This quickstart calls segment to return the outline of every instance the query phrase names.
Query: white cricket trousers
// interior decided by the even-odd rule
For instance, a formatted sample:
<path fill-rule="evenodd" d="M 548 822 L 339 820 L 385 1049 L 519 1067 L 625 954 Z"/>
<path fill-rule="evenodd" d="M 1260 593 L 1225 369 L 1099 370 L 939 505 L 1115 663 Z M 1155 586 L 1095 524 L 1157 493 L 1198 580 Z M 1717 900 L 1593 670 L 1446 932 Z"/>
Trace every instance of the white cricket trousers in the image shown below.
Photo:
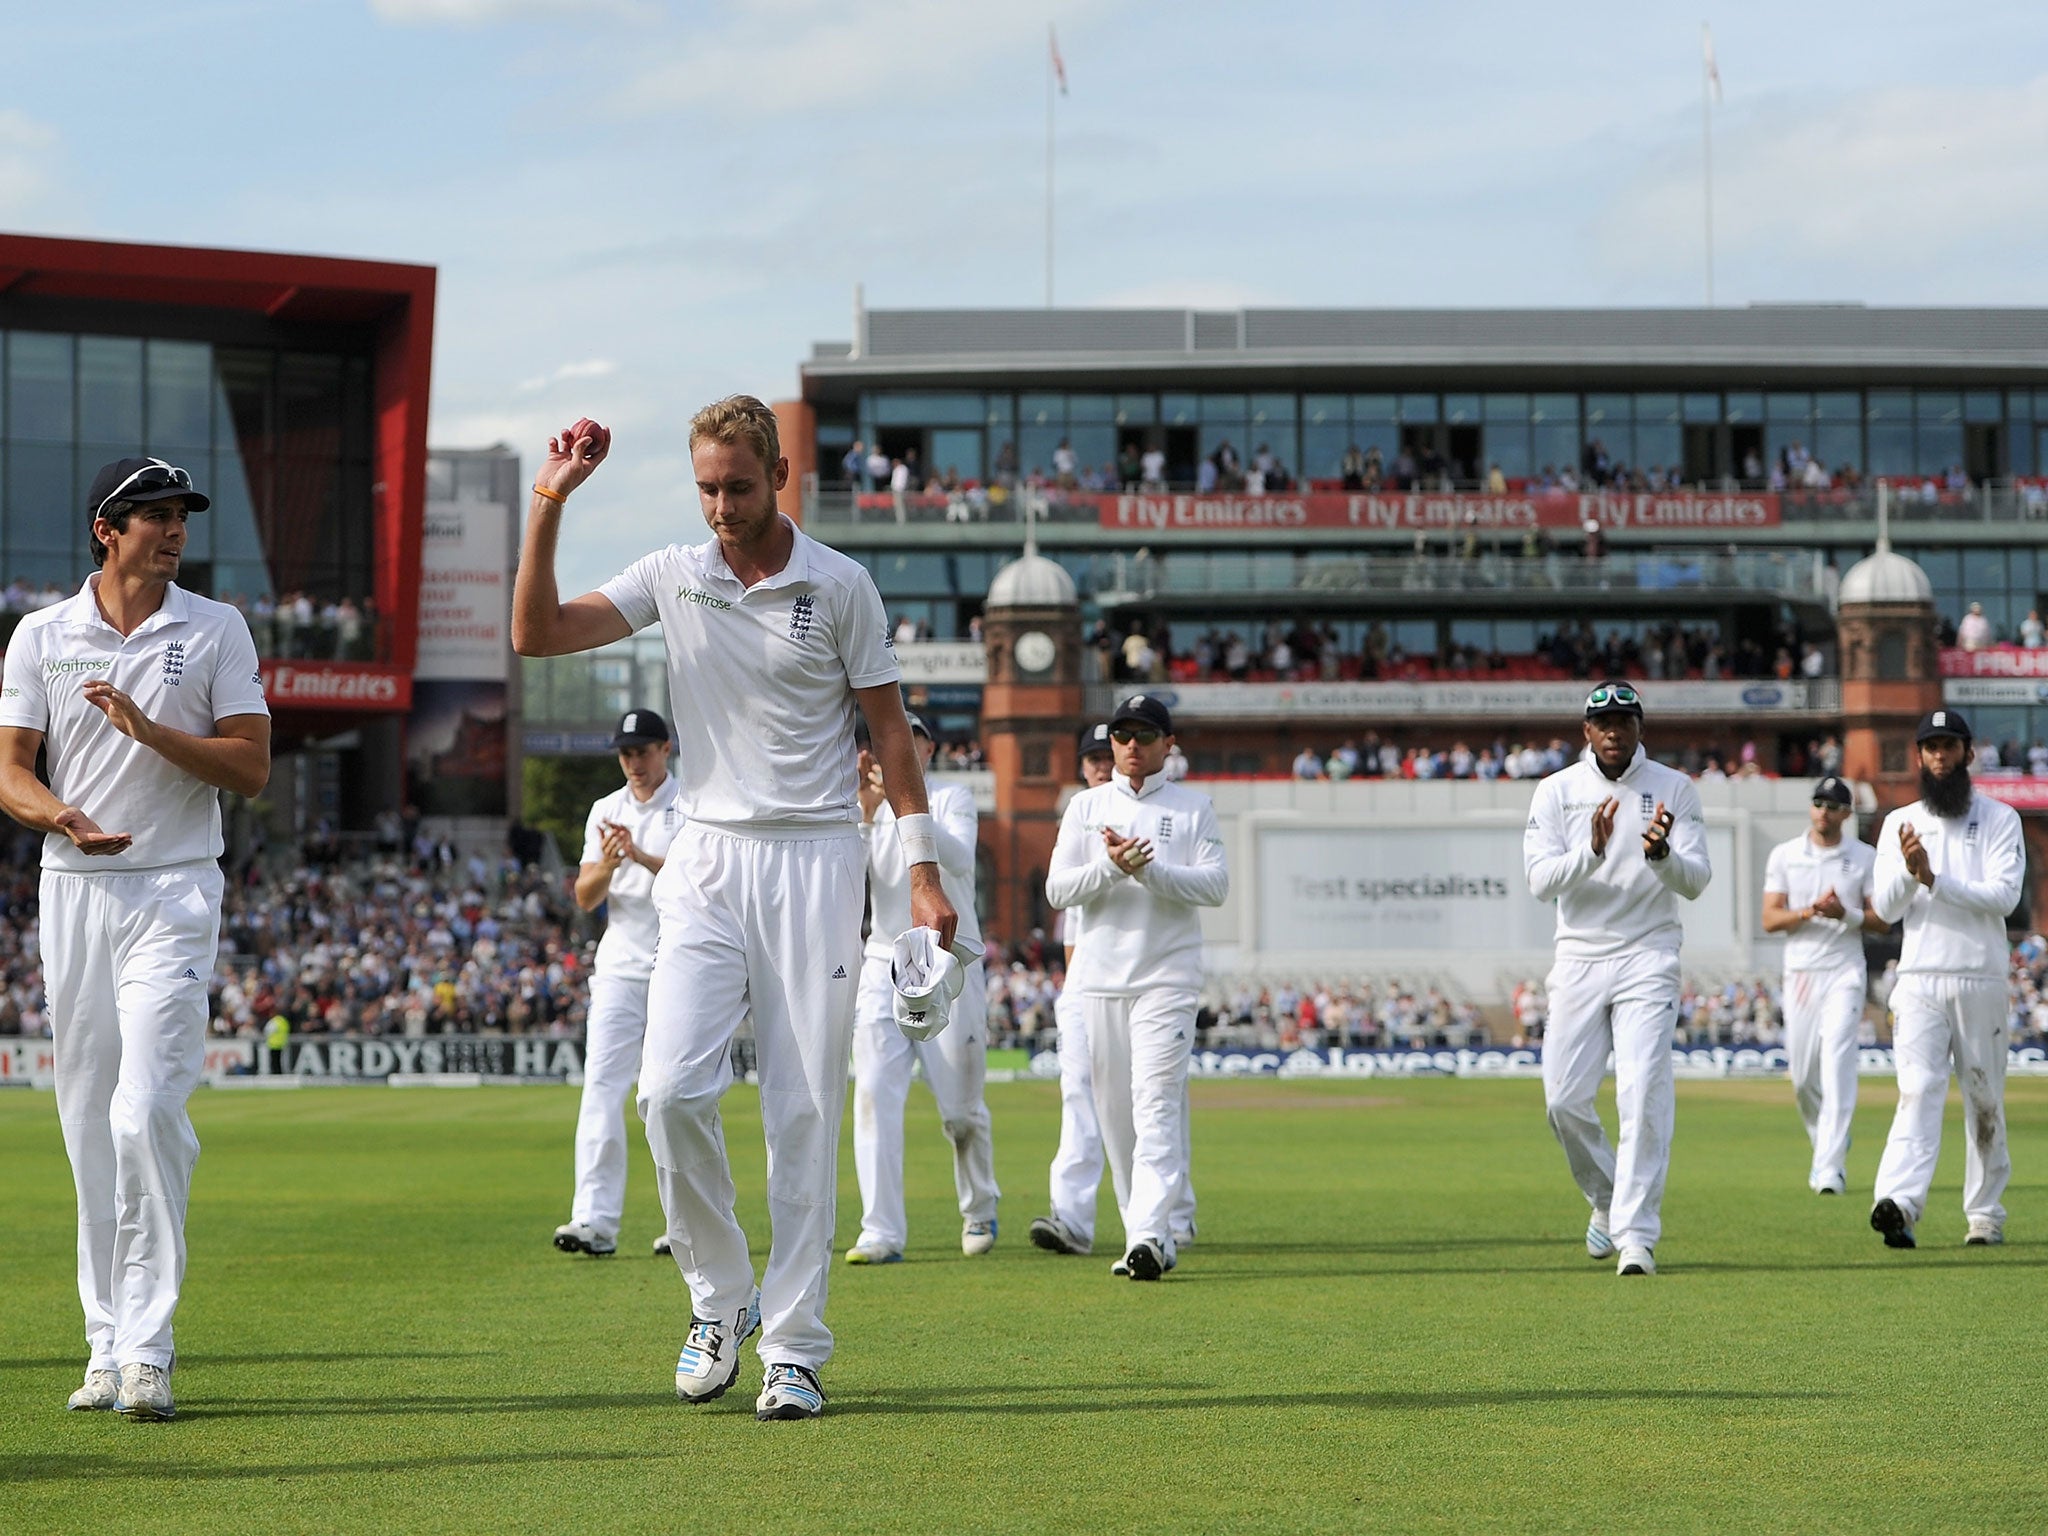
<path fill-rule="evenodd" d="M 821 1366 L 832 1354 L 832 1337 L 823 1320 L 833 1252 L 838 1144 L 862 947 L 864 848 L 849 824 L 845 836 L 786 840 L 742 835 L 690 823 L 675 839 L 653 887 L 659 927 L 638 1093 L 674 1254 L 690 1289 L 696 1316 L 730 1323 L 748 1302 L 755 1277 L 744 1233 L 735 1218 L 735 1194 L 718 1105 L 732 1081 L 730 1045 L 744 1017 L 752 1015 L 767 1158 L 770 1247 L 761 1285 L 762 1331 L 757 1350 L 764 1362 Z"/>
<path fill-rule="evenodd" d="M 77 1191 L 79 1284 L 92 1371 L 143 1362 L 169 1369 L 174 1358 L 172 1326 L 186 1263 L 184 1224 L 198 1144 L 186 1107 L 203 1071 L 209 980 L 216 958 L 224 878 L 211 862 L 127 875 L 82 875 L 44 871 L 40 891 L 40 949 L 52 1031 L 59 1116 Z"/>
<path fill-rule="evenodd" d="M 1146 1238 L 1158 1242 L 1170 1262 L 1175 1257 L 1174 1216 L 1184 1203 L 1187 1180 L 1186 1081 L 1199 995 L 1195 989 L 1161 989 L 1130 997 L 1084 994 L 1081 998 L 1087 1031 L 1095 1115 L 1124 1233 L 1125 1251 Z"/>
<path fill-rule="evenodd" d="M 1890 997 L 1899 1102 L 1876 1178 L 1873 1200 L 1893 1199 L 1912 1223 L 1921 1219 L 1938 1156 L 1952 1061 L 1961 1082 L 1966 1133 L 1963 1202 L 1966 1218 L 2002 1227 L 2006 1213 L 2000 1201 L 2011 1171 L 2006 1133 L 2003 1092 L 2008 1060 L 2009 992 L 2004 978 L 1902 973 Z"/>
<path fill-rule="evenodd" d="M 1600 960 L 1557 959 L 1547 979 L 1548 1017 L 1543 1043 L 1543 1079 L 1549 1124 L 1564 1150 L 1573 1178 L 1593 1208 L 1608 1210 L 1610 1234 L 1618 1246 L 1654 1249 L 1661 1233 L 1660 1209 L 1676 1115 L 1672 1058 L 1680 983 L 1679 959 L 1676 953 L 1652 951 Z M 1610 1050 L 1614 1060 L 1619 1128 L 1618 1147 L 1609 1143 L 1595 1106 Z"/>
<path fill-rule="evenodd" d="M 902 1251 L 908 1238 L 904 1193 L 904 1119 L 914 1060 L 920 1062 L 939 1109 L 942 1130 L 952 1147 L 958 1205 L 963 1222 L 995 1219 L 1000 1192 L 995 1179 L 990 1116 L 985 1103 L 987 1036 L 985 980 L 980 962 L 967 967 L 962 991 L 952 1005 L 948 1027 L 931 1041 L 913 1042 L 895 1025 L 891 959 L 869 955 L 863 963 L 853 1039 L 855 1164 L 863 1205 L 860 1241 Z"/>
<path fill-rule="evenodd" d="M 1796 1104 L 1811 1143 L 1810 1185 L 1814 1186 L 1845 1172 L 1858 1086 L 1858 1035 L 1867 989 L 1867 973 L 1862 965 L 1844 965 L 1821 970 L 1786 970 L 1783 987 L 1787 1055 Z"/>
<path fill-rule="evenodd" d="M 1093 1245 L 1098 1194 L 1103 1168 L 1103 1145 L 1094 1107 L 1087 1014 L 1079 993 L 1062 991 L 1054 1002 L 1061 1099 L 1060 1137 L 1050 1171 L 1051 1213 L 1084 1244 Z M 1182 1117 L 1182 1196 L 1171 1218 L 1174 1234 L 1194 1233 L 1196 1204 L 1190 1161 L 1191 1121 L 1184 1078 Z"/>
<path fill-rule="evenodd" d="M 605 1238 L 616 1241 L 622 1224 L 629 1152 L 623 1107 L 639 1073 L 645 1034 L 650 983 L 643 979 L 599 973 L 592 977 L 585 1035 L 584 1079 L 575 1140 L 575 1182 L 571 1221 L 586 1224 Z"/>

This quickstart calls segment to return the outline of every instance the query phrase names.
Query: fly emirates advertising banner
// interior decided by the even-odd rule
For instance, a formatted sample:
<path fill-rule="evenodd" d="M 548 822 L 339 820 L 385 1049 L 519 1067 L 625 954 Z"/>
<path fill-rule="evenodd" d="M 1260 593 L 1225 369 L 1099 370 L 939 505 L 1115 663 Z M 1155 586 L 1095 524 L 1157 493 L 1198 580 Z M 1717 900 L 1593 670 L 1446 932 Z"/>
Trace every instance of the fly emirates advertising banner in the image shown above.
<path fill-rule="evenodd" d="M 1257 948 L 1264 954 L 1354 952 L 1391 956 L 1421 952 L 1460 952 L 1470 955 L 1548 950 L 1555 934 L 1555 906 L 1537 902 L 1528 892 L 1522 861 L 1522 824 L 1369 827 L 1267 824 L 1252 829 L 1256 869 Z M 1706 841 L 1718 877 L 1696 903 L 1681 903 L 1688 942 L 1718 951 L 1734 947 L 1738 939 L 1732 881 L 1734 840 L 1732 828 L 1709 826 Z"/>

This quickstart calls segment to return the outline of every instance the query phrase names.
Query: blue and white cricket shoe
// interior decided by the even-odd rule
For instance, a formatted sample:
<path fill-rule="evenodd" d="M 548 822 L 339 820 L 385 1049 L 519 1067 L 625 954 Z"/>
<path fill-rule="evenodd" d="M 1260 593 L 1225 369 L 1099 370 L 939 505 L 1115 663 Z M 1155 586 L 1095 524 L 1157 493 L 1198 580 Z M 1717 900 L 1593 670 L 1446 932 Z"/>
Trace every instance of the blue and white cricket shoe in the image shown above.
<path fill-rule="evenodd" d="M 1610 1234 L 1608 1211 L 1595 1208 L 1592 1213 L 1585 1237 L 1585 1247 L 1589 1258 L 1597 1261 L 1615 1256 L 1616 1247 Z"/>
<path fill-rule="evenodd" d="M 121 1367 L 117 1399 L 113 1405 L 115 1413 L 131 1420 L 145 1422 L 166 1421 L 175 1417 L 175 1408 L 169 1384 L 169 1371 L 163 1367 L 146 1363 L 131 1363 Z"/>
<path fill-rule="evenodd" d="M 817 1376 L 809 1367 L 793 1364 L 772 1364 L 766 1368 L 763 1391 L 757 1399 L 756 1418 L 760 1421 L 816 1419 L 821 1416 L 825 1406 L 825 1398 Z"/>
<path fill-rule="evenodd" d="M 1631 1246 L 1622 1249 L 1617 1269 L 1618 1276 L 1654 1276 L 1657 1272 L 1652 1250 L 1643 1247 Z"/>
<path fill-rule="evenodd" d="M 737 1381 L 741 1363 L 741 1346 L 761 1325 L 759 1286 L 754 1287 L 749 1303 L 731 1323 L 694 1317 L 675 1370 L 676 1395 L 685 1402 L 700 1403 L 709 1402 L 723 1395 Z"/>
<path fill-rule="evenodd" d="M 967 1256 L 979 1256 L 987 1253 L 994 1247 L 998 1234 L 998 1222 L 994 1217 L 966 1222 L 963 1226 L 961 1243 L 963 1254 Z"/>

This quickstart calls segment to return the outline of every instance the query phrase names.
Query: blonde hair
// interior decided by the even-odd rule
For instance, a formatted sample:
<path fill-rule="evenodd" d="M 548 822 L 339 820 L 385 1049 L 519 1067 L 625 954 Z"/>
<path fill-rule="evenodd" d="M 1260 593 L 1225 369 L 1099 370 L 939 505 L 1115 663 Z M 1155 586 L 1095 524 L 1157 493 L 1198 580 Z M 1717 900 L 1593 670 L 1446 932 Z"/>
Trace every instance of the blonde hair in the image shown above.
<path fill-rule="evenodd" d="M 750 395 L 734 394 L 701 408 L 690 422 L 689 446 L 693 452 L 698 443 L 708 440 L 726 444 L 744 443 L 759 454 L 764 466 L 771 472 L 780 458 L 778 426 L 772 408 Z"/>

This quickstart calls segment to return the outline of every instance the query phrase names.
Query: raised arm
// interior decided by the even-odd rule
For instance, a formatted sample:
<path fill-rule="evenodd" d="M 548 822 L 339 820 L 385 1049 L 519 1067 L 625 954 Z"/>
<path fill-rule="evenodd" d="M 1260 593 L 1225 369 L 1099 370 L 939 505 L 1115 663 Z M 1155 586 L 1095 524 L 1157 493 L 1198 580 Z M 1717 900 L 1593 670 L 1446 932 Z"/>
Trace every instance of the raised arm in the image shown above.
<path fill-rule="evenodd" d="M 1702 809 L 1697 793 L 1689 781 L 1681 784 L 1674 798 L 1676 802 L 1671 808 L 1673 819 L 1666 838 L 1670 852 L 1663 858 L 1651 861 L 1651 867 L 1665 887 L 1687 900 L 1694 900 L 1707 888 L 1712 876 Z"/>
<path fill-rule="evenodd" d="M 587 651 L 626 637 L 634 628 L 609 598 L 598 592 L 587 593 L 564 604 L 560 600 L 555 569 L 561 518 L 567 496 L 589 478 L 609 452 L 610 431 L 585 418 L 549 440 L 548 453 L 535 479 L 514 587 L 511 626 L 513 648 L 519 655 L 539 657 Z"/>
<path fill-rule="evenodd" d="M 1874 914 L 1888 924 L 1899 921 L 1911 906 L 1922 887 L 1907 865 L 1900 842 L 1901 829 L 1907 824 L 1897 812 L 1886 818 L 1880 829 L 1873 872 L 1870 905 Z"/>

